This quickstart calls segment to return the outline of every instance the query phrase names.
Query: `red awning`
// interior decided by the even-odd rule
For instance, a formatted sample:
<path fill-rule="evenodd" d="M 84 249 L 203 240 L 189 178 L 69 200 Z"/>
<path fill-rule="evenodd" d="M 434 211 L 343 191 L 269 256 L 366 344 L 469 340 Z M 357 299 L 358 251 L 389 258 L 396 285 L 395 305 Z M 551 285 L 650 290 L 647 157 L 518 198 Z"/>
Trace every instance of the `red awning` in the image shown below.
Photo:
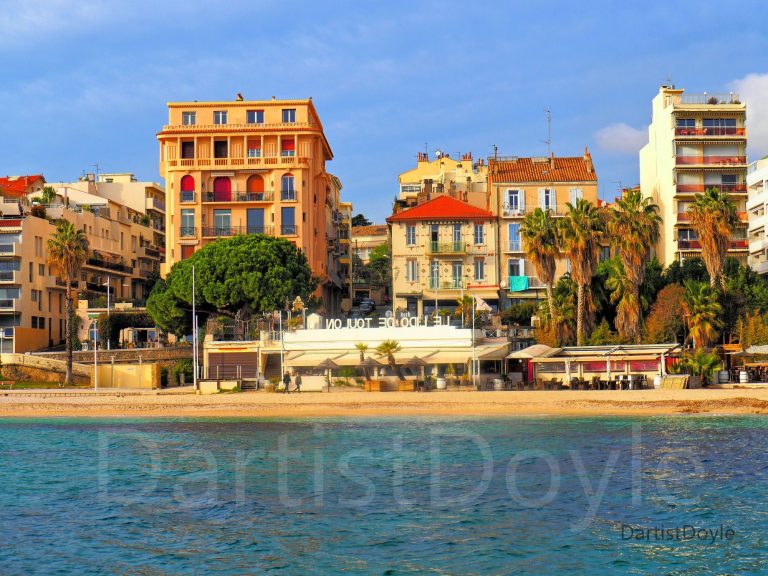
<path fill-rule="evenodd" d="M 295 143 L 294 139 L 283 139 L 281 142 L 281 150 L 284 151 L 291 151 L 295 150 Z"/>

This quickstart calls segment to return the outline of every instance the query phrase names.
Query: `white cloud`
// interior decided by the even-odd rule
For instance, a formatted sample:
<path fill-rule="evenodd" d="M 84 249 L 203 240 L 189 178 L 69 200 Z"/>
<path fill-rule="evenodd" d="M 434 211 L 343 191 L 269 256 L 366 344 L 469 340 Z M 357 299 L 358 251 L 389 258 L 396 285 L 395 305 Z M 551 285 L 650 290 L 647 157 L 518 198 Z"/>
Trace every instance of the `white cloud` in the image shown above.
<path fill-rule="evenodd" d="M 751 159 L 760 158 L 768 153 L 768 74 L 751 73 L 741 79 L 733 80 L 728 87 L 740 96 L 741 101 L 745 102 L 747 107 L 748 151 Z"/>
<path fill-rule="evenodd" d="M 637 129 L 621 122 L 608 125 L 595 132 L 594 137 L 599 147 L 607 152 L 632 155 L 637 154 L 647 141 L 647 133 L 646 129 Z"/>

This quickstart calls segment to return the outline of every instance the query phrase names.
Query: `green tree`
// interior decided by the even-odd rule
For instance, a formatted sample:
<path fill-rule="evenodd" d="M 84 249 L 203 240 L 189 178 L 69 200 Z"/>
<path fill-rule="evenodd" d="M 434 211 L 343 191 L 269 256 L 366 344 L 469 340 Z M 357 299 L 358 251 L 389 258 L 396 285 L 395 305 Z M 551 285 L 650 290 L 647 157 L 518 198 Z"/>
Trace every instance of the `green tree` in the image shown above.
<path fill-rule="evenodd" d="M 691 258 L 686 258 L 681 262 L 676 260 L 669 265 L 664 271 L 662 275 L 665 282 L 669 284 L 676 283 L 682 286 L 686 280 L 691 280 L 699 282 L 709 282 L 710 278 L 709 274 L 703 261 L 696 256 Z"/>
<path fill-rule="evenodd" d="M 387 358 L 388 364 L 393 373 L 396 374 L 399 380 L 405 380 L 393 355 L 401 350 L 400 344 L 395 340 L 386 340 L 377 346 L 376 351 L 380 357 L 386 356 Z"/>
<path fill-rule="evenodd" d="M 367 267 L 372 273 L 370 277 L 376 281 L 372 283 L 387 287 L 391 282 L 391 263 L 389 242 L 385 242 L 371 250 Z"/>
<path fill-rule="evenodd" d="M 356 343 L 355 348 L 359 351 L 360 357 L 360 361 L 362 364 L 365 360 L 365 353 L 369 348 L 367 344 L 363 343 Z M 370 381 L 370 377 L 368 367 L 364 368 L 365 379 Z"/>
<path fill-rule="evenodd" d="M 587 288 L 591 281 L 597 265 L 599 248 L 605 229 L 603 218 L 600 209 L 588 201 L 580 198 L 575 205 L 568 203 L 568 215 L 560 221 L 559 234 L 564 252 L 571 262 L 571 275 L 577 286 L 577 292 L 576 337 L 578 345 L 583 345 L 585 341 L 585 332 L 587 305 Z"/>
<path fill-rule="evenodd" d="M 71 222 L 63 220 L 57 224 L 56 230 L 48 240 L 48 262 L 56 271 L 57 277 L 65 283 L 66 290 L 65 299 L 66 369 L 65 382 L 69 387 L 72 383 L 73 341 L 71 326 L 73 313 L 72 283 L 79 278 L 81 269 L 88 256 L 89 248 L 88 241 L 83 231 L 75 227 Z"/>
<path fill-rule="evenodd" d="M 374 224 L 369 220 L 361 213 L 360 213 L 352 217 L 351 223 L 353 227 L 364 226 L 370 226 Z"/>
<path fill-rule="evenodd" d="M 56 190 L 51 186 L 44 186 L 40 197 L 43 204 L 48 205 L 53 203 L 57 195 Z"/>
<path fill-rule="evenodd" d="M 702 257 L 710 277 L 710 285 L 714 287 L 721 284 L 721 275 L 725 258 L 733 232 L 738 222 L 735 204 L 727 194 L 716 189 L 708 189 L 702 194 L 697 194 L 693 202 L 688 209 L 692 228 L 697 229 L 702 251 Z"/>
<path fill-rule="evenodd" d="M 606 319 L 603 319 L 602 321 L 591 334 L 589 340 L 589 345 L 596 346 L 614 344 L 618 343 L 619 339 L 618 335 L 612 331 L 610 326 Z"/>
<path fill-rule="evenodd" d="M 683 316 L 695 349 L 707 347 L 717 339 L 719 332 L 723 325 L 720 318 L 722 307 L 718 300 L 718 294 L 715 289 L 705 283 L 690 281 L 686 281 L 682 304 Z"/>
<path fill-rule="evenodd" d="M 553 289 L 556 265 L 556 261 L 560 253 L 560 243 L 555 219 L 551 216 L 551 211 L 538 208 L 525 216 L 520 230 L 520 235 L 525 253 L 528 260 L 533 263 L 537 276 L 545 284 L 549 309 L 553 308 Z"/>
<path fill-rule="evenodd" d="M 617 251 L 622 265 L 622 271 L 626 278 L 626 291 L 617 310 L 617 328 L 622 338 L 633 343 L 640 339 L 642 314 L 640 287 L 643 281 L 647 261 L 653 246 L 658 239 L 661 220 L 658 207 L 648 196 L 644 198 L 640 190 L 631 190 L 616 202 L 610 211 L 607 228 L 610 235 L 611 243 Z"/>
<path fill-rule="evenodd" d="M 632 280 L 631 275 L 627 274 L 623 262 L 618 259 L 611 259 L 607 261 L 609 265 L 609 274 L 605 285 L 610 291 L 611 303 L 616 304 L 616 317 L 615 322 L 621 342 L 634 342 L 638 339 L 634 331 L 640 320 L 641 306 L 639 291 Z"/>
<path fill-rule="evenodd" d="M 147 311 L 153 320 L 156 326 L 166 333 L 173 334 L 180 339 L 191 332 L 192 322 L 191 308 L 177 298 L 169 291 L 165 280 L 160 279 L 155 284 L 146 304 Z"/>

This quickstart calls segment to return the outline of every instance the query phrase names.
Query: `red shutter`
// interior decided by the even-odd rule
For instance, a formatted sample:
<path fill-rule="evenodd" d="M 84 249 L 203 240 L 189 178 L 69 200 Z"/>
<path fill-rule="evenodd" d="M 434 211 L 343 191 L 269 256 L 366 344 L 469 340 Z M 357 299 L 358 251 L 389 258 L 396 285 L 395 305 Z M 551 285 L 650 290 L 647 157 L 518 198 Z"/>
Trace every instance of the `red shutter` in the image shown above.
<path fill-rule="evenodd" d="M 294 151 L 295 149 L 295 141 L 292 139 L 283 139 L 281 142 L 281 150 L 284 151 Z"/>

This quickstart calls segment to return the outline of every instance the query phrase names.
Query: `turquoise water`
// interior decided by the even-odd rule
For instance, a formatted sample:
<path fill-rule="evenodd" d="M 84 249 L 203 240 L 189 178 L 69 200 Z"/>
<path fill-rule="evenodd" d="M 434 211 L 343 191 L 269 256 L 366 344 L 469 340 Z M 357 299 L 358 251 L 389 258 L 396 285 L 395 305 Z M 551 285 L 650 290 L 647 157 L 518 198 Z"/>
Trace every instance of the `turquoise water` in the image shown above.
<path fill-rule="evenodd" d="M 365 419 L 269 420 L 0 420 L 0 574 L 400 574 L 764 574 L 768 512 L 765 505 L 768 419 L 756 417 L 676 417 L 666 418 Z M 679 539 L 631 538 L 652 527 L 681 530 Z M 688 526 L 719 531 L 720 537 L 690 540 Z"/>

